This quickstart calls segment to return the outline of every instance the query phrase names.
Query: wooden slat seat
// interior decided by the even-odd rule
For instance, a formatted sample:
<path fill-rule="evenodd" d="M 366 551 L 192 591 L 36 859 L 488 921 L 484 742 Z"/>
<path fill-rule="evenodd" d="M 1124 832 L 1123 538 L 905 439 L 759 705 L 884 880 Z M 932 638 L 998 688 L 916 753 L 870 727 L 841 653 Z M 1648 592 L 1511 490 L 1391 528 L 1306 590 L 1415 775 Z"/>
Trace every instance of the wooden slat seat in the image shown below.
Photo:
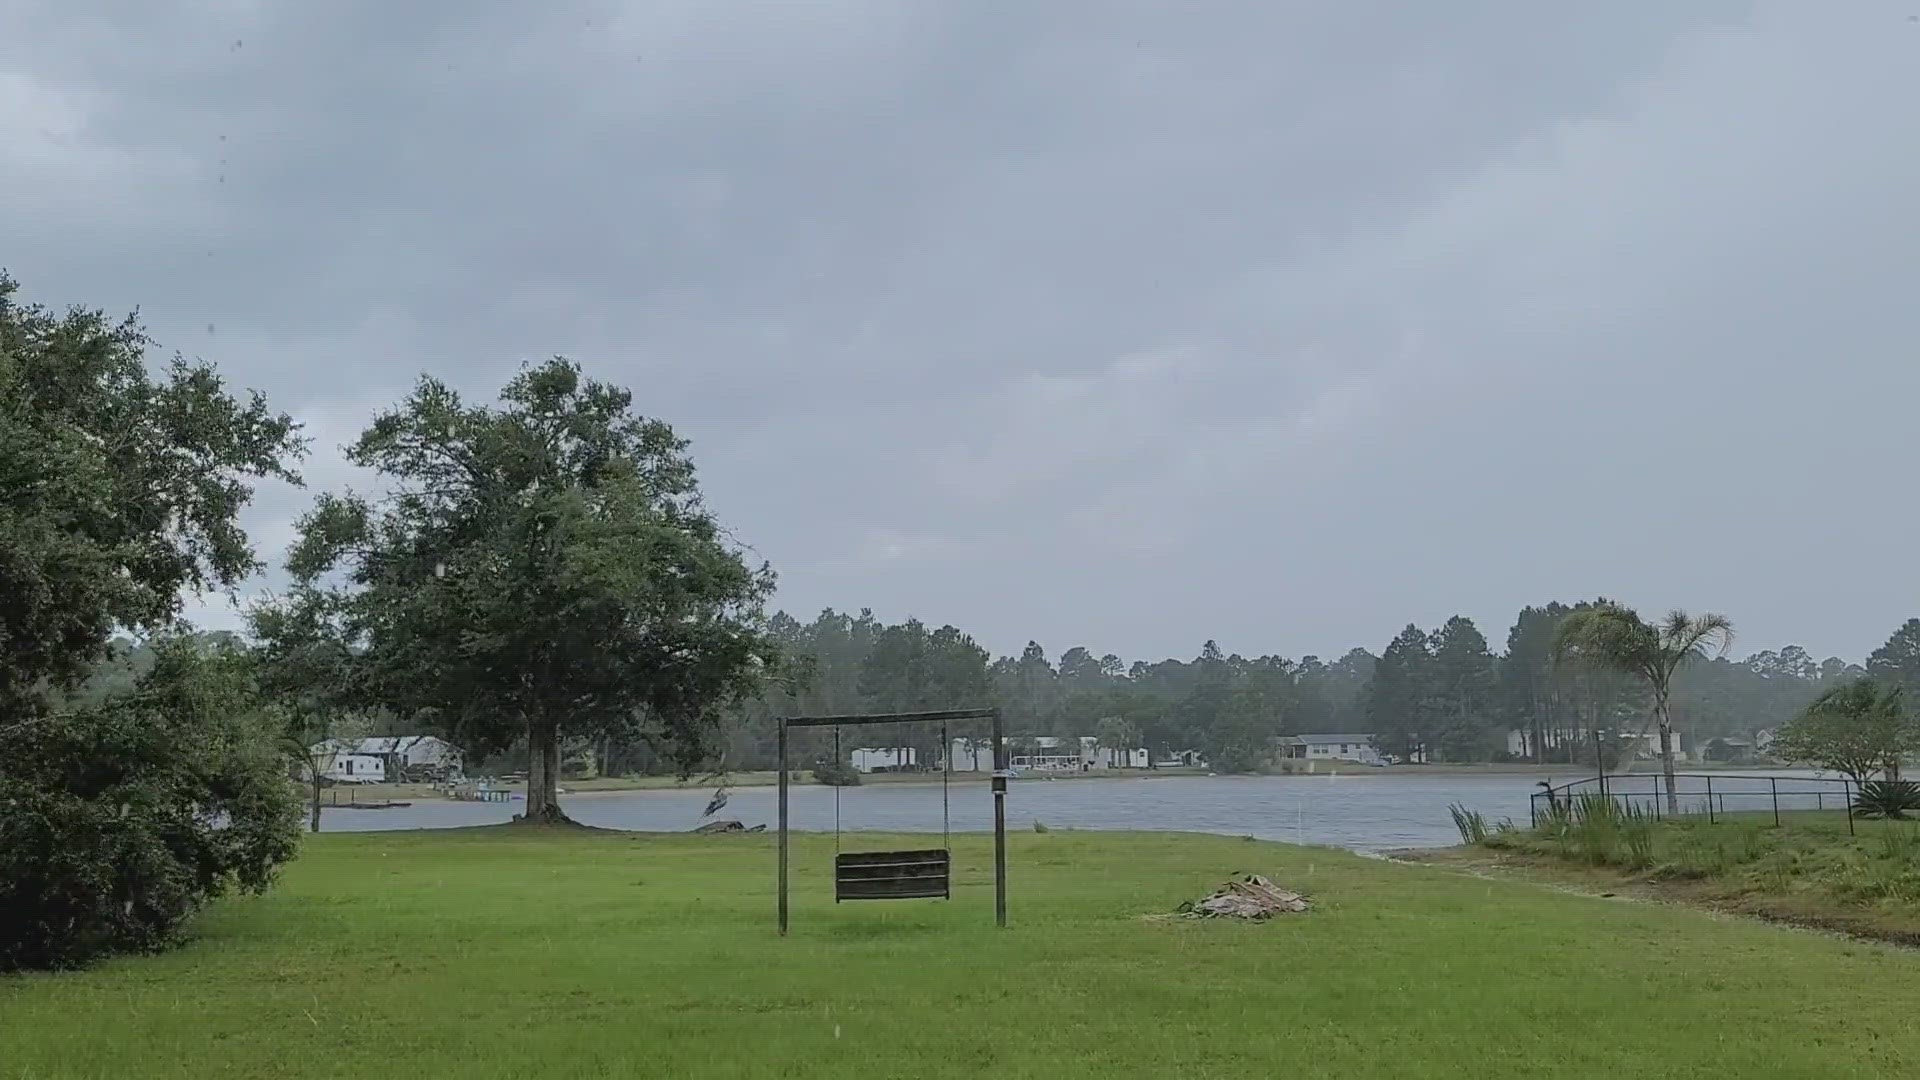
<path fill-rule="evenodd" d="M 865 899 L 950 898 L 950 852 L 939 849 L 843 853 L 836 856 L 835 871 L 836 901 Z"/>

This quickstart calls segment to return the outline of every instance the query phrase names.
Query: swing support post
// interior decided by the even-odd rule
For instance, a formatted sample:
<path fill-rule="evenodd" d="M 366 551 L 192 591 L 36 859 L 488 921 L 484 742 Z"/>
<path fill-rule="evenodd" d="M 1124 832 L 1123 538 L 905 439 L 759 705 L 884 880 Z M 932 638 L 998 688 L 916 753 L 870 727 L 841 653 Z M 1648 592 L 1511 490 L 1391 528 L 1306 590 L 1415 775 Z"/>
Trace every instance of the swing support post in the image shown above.
<path fill-rule="evenodd" d="M 952 746 L 947 740 L 948 721 L 983 720 L 991 721 L 993 774 L 991 783 L 994 825 L 995 924 L 1006 927 L 1005 797 L 1009 772 L 1001 716 L 998 708 L 829 716 L 782 717 L 777 721 L 778 773 L 777 912 L 779 934 L 786 937 L 789 927 L 790 815 L 790 727 L 835 727 L 847 726 L 936 722 L 941 730 L 943 836 L 949 831 L 946 784 Z M 836 900 L 949 895 L 950 856 L 944 849 L 940 852 L 870 853 L 872 857 L 858 855 L 836 856 Z M 932 869 L 887 861 L 890 853 L 896 861 L 912 856 L 915 862 L 933 861 Z M 924 873 L 936 875 L 920 878 L 910 876 Z M 915 882 L 938 882 L 929 887 Z"/>

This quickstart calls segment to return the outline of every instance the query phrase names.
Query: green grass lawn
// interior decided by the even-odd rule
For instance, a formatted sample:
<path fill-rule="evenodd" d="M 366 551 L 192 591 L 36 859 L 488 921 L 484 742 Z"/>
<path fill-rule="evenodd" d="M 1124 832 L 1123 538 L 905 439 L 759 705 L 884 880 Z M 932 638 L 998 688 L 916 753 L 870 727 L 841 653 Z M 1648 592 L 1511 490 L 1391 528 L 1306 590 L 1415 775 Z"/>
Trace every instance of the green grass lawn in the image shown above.
<path fill-rule="evenodd" d="M 1317 850 L 1206 836 L 1022 832 L 1010 838 L 1012 927 L 993 928 L 989 842 L 958 838 L 955 900 L 833 905 L 830 837 L 796 843 L 793 936 L 773 933 L 773 846 L 769 836 L 651 836 L 505 829 L 318 836 L 269 897 L 224 902 L 200 920 L 196 942 L 169 955 L 120 959 L 79 974 L 0 978 L 0 1077 L 462 1077 L 1693 1077 L 1902 1076 L 1920 1071 L 1920 957 L 1893 949 L 1662 906 L 1598 899 Z M 1263 925 L 1145 921 L 1237 871 L 1259 871 L 1315 897 L 1314 911 Z"/>

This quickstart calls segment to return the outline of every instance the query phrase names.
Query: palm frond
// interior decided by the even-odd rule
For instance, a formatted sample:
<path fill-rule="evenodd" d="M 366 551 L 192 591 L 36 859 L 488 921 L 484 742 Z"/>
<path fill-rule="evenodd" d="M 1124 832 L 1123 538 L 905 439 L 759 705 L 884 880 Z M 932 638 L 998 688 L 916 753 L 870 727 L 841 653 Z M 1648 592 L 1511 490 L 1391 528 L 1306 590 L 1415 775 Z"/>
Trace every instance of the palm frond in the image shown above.
<path fill-rule="evenodd" d="M 1574 611 L 1563 619 L 1556 634 L 1553 651 L 1556 662 L 1582 661 L 1635 673 L 1644 673 L 1656 660 L 1658 634 L 1630 608 L 1611 602 L 1602 602 L 1591 607 Z"/>
<path fill-rule="evenodd" d="M 1663 650 L 1677 662 L 1687 658 L 1706 657 L 1712 644 L 1714 655 L 1725 656 L 1731 651 L 1734 634 L 1732 624 L 1726 616 L 1716 613 L 1704 613 L 1695 617 L 1677 608 L 1666 616 L 1659 633 Z"/>

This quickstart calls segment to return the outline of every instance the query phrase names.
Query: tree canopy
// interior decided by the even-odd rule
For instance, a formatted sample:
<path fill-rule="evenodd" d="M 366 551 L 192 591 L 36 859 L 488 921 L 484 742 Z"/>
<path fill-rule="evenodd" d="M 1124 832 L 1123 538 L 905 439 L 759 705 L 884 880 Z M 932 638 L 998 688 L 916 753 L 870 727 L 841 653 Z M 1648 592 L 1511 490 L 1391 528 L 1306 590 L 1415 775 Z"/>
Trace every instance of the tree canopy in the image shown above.
<path fill-rule="evenodd" d="M 212 367 L 175 358 L 156 376 L 146 362 L 151 343 L 136 322 L 78 308 L 61 313 L 15 302 L 16 284 L 0 275 L 0 653 L 0 966 L 61 966 L 117 950 L 154 948 L 176 939 L 182 920 L 206 900 L 232 887 L 263 889 L 294 848 L 297 827 L 280 749 L 238 646 L 229 640 L 190 638 L 178 631 L 183 592 L 231 588 L 258 566 L 238 519 L 259 478 L 298 479 L 291 466 L 303 449 L 295 424 L 256 395 L 235 399 Z"/>
<path fill-rule="evenodd" d="M 1860 783 L 1879 775 L 1890 781 L 1899 781 L 1903 758 L 1920 752 L 1920 721 L 1906 708 L 1904 687 L 1869 678 L 1862 678 L 1828 689 L 1777 733 L 1771 750 L 1781 758 L 1843 773 Z"/>
<path fill-rule="evenodd" d="M 28 708 L 45 693 L 71 687 L 87 677 L 117 631 L 165 629 L 180 612 L 183 590 L 229 589 L 259 567 L 237 519 L 259 477 L 298 480 L 292 465 L 305 449 L 295 423 L 256 394 L 237 400 L 211 366 L 174 357 L 156 379 L 145 359 L 152 342 L 132 317 L 114 322 L 98 311 L 75 308 L 62 313 L 15 302 L 16 283 L 0 274 L 0 493 L 0 672 L 0 710 Z"/>
<path fill-rule="evenodd" d="M 1725 616 L 1712 613 L 1694 616 L 1676 609 L 1657 622 L 1648 623 L 1629 607 L 1605 601 L 1569 614 L 1561 621 L 1554 643 L 1555 661 L 1571 661 L 1621 671 L 1643 681 L 1652 697 L 1652 708 L 1660 739 L 1660 753 L 1669 813 L 1678 813 L 1674 774 L 1674 732 L 1671 701 L 1675 675 L 1682 665 L 1707 658 L 1710 645 L 1723 655 L 1732 647 L 1733 627 Z"/>
<path fill-rule="evenodd" d="M 779 664 L 762 609 L 775 581 L 769 567 L 749 563 L 702 504 L 685 444 L 666 423 L 634 413 L 630 391 L 586 378 L 572 362 L 557 360 L 522 369 L 492 406 L 470 404 L 440 380 L 423 378 L 406 401 L 379 416 L 348 450 L 349 460 L 376 473 L 387 489 L 377 494 L 328 493 L 303 520 L 289 564 L 298 586 L 281 606 L 329 605 L 356 660 L 355 686 L 365 702 L 417 718 L 480 754 L 526 740 L 531 768 L 526 816 L 540 821 L 560 818 L 556 790 L 562 737 L 610 734 L 646 740 L 687 773 L 719 750 L 720 707 L 751 690 Z"/>

